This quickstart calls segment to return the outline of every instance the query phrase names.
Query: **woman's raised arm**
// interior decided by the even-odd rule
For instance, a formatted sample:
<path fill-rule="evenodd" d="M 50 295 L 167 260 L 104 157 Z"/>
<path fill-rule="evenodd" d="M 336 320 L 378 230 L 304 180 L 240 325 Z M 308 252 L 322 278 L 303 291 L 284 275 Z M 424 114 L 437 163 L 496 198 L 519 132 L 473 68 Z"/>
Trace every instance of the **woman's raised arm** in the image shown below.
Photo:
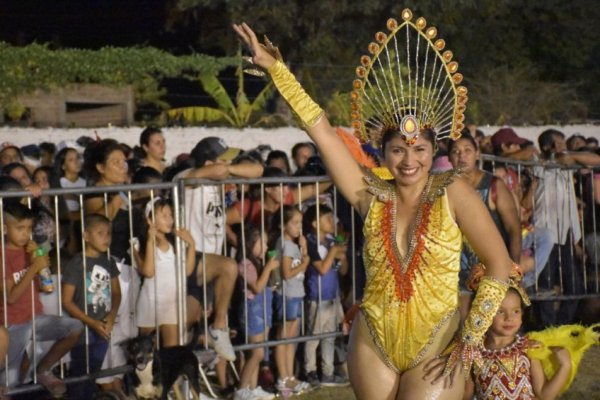
<path fill-rule="evenodd" d="M 368 208 L 370 196 L 366 190 L 367 187 L 363 179 L 364 173 L 342 141 L 338 136 L 320 108 L 305 92 L 289 70 L 269 52 L 265 46 L 258 41 L 256 35 L 246 23 L 232 26 L 240 38 L 248 47 L 252 55 L 252 62 L 260 67 L 267 70 L 273 79 L 275 85 L 292 109 L 305 123 L 307 132 L 318 148 L 329 173 L 334 183 L 348 201 L 364 215 Z"/>

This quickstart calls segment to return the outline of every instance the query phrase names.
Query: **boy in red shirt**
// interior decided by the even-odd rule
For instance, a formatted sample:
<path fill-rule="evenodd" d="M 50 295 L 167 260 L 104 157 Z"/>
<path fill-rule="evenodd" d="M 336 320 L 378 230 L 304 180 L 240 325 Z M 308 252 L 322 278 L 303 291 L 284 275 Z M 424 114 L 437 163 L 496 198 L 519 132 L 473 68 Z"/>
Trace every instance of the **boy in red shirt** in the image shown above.
<path fill-rule="evenodd" d="M 37 246 L 31 239 L 34 214 L 30 209 L 19 203 L 4 204 L 3 211 L 4 227 L 3 225 L 4 243 L 0 250 L 0 289 L 3 297 L 0 303 L 0 322 L 6 325 L 10 338 L 8 352 L 8 384 L 13 385 L 19 382 L 19 370 L 26 350 L 32 338 L 33 329 L 35 326 L 36 341 L 51 341 L 55 342 L 47 353 L 37 365 L 37 382 L 41 384 L 55 397 L 63 395 L 66 391 L 65 384 L 50 371 L 53 365 L 75 345 L 83 328 L 80 321 L 70 318 L 43 314 L 43 308 L 39 296 L 38 273 L 50 264 L 48 255 L 34 256 Z M 5 380 L 5 376 L 0 376 L 0 382 Z M 0 375 L 4 375 L 4 371 L 0 371 Z"/>

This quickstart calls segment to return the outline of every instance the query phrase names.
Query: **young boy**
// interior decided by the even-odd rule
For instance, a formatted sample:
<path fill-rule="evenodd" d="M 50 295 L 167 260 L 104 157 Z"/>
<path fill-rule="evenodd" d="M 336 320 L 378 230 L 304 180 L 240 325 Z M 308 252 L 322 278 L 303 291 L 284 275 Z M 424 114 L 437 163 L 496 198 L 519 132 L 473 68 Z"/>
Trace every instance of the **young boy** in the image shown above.
<path fill-rule="evenodd" d="M 47 255 L 35 255 L 37 246 L 31 239 L 34 214 L 30 209 L 19 203 L 5 204 L 3 210 L 4 254 L 0 253 L 0 262 L 4 263 L 4 269 L 0 268 L 0 287 L 6 300 L 6 305 L 0 300 L 0 322 L 4 324 L 4 312 L 6 311 L 9 335 L 8 366 L 9 386 L 19 382 L 19 371 L 34 328 L 36 341 L 53 341 L 54 343 L 48 352 L 37 365 L 37 382 L 41 384 L 55 397 L 62 396 L 66 391 L 66 386 L 50 370 L 77 342 L 83 327 L 80 321 L 70 318 L 43 314 L 43 307 L 40 301 L 38 275 L 42 269 L 49 266 L 50 262 Z M 5 378 L 1 376 L 0 382 L 4 382 Z"/>
<path fill-rule="evenodd" d="M 325 205 L 312 205 L 305 211 L 303 219 L 303 228 L 307 235 L 307 244 L 310 260 L 305 279 L 307 319 L 307 334 L 311 335 L 315 334 L 335 332 L 342 321 L 343 317 L 340 301 L 338 274 L 345 275 L 348 270 L 348 263 L 346 257 L 346 244 L 337 243 L 333 235 L 335 231 L 334 215 L 332 209 Z M 308 341 L 305 345 L 305 368 L 307 375 L 307 381 L 312 385 L 333 386 L 340 386 L 348 384 L 346 380 L 334 375 L 334 349 L 335 337 L 331 337 L 318 341 Z M 322 376 L 320 382 L 317 374 L 316 351 L 319 344 L 321 348 Z"/>
<path fill-rule="evenodd" d="M 89 214 L 84 221 L 84 229 L 85 251 L 74 256 L 64 269 L 62 284 L 62 306 L 72 316 L 87 325 L 87 350 L 86 346 L 86 335 L 82 335 L 77 345 L 71 352 L 70 376 L 79 376 L 99 371 L 108 349 L 109 341 L 121 299 L 121 291 L 118 277 L 119 271 L 114 260 L 106 255 L 111 243 L 111 224 L 108 218 L 99 214 Z M 71 395 L 75 398 L 91 398 L 97 388 L 92 381 L 87 381 L 74 386 Z M 86 359 L 89 364 L 89 371 L 86 367 Z"/>

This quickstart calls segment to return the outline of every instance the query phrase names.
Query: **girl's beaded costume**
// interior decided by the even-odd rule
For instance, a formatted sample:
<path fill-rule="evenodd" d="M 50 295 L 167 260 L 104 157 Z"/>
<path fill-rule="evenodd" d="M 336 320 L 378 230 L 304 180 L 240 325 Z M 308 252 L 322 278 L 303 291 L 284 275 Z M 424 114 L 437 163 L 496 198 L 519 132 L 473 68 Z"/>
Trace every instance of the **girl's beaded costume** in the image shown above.
<path fill-rule="evenodd" d="M 473 370 L 476 398 L 482 400 L 492 399 L 505 400 L 527 400 L 535 398 L 530 377 L 530 362 L 526 352 L 532 345 L 527 337 L 517 335 L 515 341 L 508 346 L 497 350 L 482 349 L 482 361 L 474 364 Z"/>

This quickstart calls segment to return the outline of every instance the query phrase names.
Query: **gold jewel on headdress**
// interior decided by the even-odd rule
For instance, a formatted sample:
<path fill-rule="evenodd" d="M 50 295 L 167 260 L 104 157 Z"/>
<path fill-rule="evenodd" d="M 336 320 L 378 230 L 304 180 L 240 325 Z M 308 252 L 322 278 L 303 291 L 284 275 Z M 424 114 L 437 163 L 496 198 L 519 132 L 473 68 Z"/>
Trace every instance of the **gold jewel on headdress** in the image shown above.
<path fill-rule="evenodd" d="M 521 283 L 523 276 L 522 268 L 517 264 L 513 262 L 507 284 L 518 292 L 523 302 L 526 306 L 530 306 L 531 304 L 529 297 L 521 285 Z M 471 266 L 471 271 L 466 283 L 467 288 L 473 291 L 477 291 L 480 282 L 486 273 L 486 267 L 481 262 Z"/>
<path fill-rule="evenodd" d="M 438 30 L 434 27 L 427 28 L 427 22 L 422 16 L 412 23 L 413 14 L 410 9 L 404 9 L 401 14 L 403 22 L 399 24 L 395 19 L 391 18 L 387 21 L 387 28 L 391 33 L 377 32 L 374 41 L 369 44 L 368 50 L 371 55 L 363 55 L 360 60 L 361 65 L 356 68 L 357 79 L 353 82 L 351 119 L 355 135 L 363 142 L 371 142 L 375 147 L 379 147 L 383 132 L 389 129 L 394 129 L 400 132 L 407 144 L 414 144 L 421 133 L 426 129 L 434 129 L 437 140 L 449 137 L 455 140 L 459 138 L 464 127 L 464 113 L 466 109 L 467 95 L 467 87 L 459 86 L 463 78 L 462 74 L 458 72 L 458 63 L 453 60 L 453 53 L 449 50 L 444 50 L 446 42 L 442 39 L 435 40 Z"/>

